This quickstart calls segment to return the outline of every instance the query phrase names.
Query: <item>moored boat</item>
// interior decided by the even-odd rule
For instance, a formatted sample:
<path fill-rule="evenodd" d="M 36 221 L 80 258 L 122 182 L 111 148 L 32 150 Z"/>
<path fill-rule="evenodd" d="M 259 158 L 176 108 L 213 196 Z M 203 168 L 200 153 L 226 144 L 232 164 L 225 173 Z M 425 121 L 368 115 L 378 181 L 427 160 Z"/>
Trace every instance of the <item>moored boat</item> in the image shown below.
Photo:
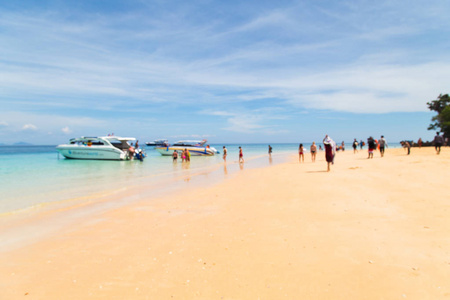
<path fill-rule="evenodd" d="M 165 156 L 169 156 L 173 155 L 174 150 L 179 154 L 187 148 L 192 156 L 212 156 L 219 153 L 215 148 L 209 146 L 209 145 L 205 146 L 207 140 L 197 141 L 199 140 L 184 140 L 176 142 L 172 145 L 162 146 L 156 147 L 156 149 L 161 155 Z"/>
<path fill-rule="evenodd" d="M 158 139 L 151 142 L 146 142 L 145 144 L 148 146 L 164 146 L 169 144 L 167 139 Z"/>
<path fill-rule="evenodd" d="M 130 144 L 130 142 L 135 141 L 135 138 L 112 136 L 105 136 L 103 137 L 83 137 L 71 139 L 68 144 L 63 144 L 56 147 L 57 151 L 67 158 L 70 159 L 99 160 L 130 160 L 134 158 L 135 154 L 135 149 Z"/>

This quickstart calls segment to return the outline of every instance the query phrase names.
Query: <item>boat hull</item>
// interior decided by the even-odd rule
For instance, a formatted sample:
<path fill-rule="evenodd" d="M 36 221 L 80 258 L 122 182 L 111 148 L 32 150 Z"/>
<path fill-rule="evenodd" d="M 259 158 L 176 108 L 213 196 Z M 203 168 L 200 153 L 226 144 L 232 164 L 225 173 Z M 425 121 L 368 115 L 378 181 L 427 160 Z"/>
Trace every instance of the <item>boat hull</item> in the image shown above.
<path fill-rule="evenodd" d="M 179 155 L 185 149 L 189 150 L 191 156 L 212 156 L 216 153 L 215 152 L 208 148 L 204 147 L 181 147 L 171 146 L 169 147 L 156 147 L 156 149 L 161 155 L 166 156 L 172 156 L 174 151 L 177 151 Z"/>
<path fill-rule="evenodd" d="M 99 160 L 123 160 L 127 159 L 125 152 L 118 149 L 114 149 L 107 147 L 103 149 L 100 147 L 92 147 L 84 146 L 86 147 L 74 146 L 58 146 L 56 150 L 65 157 L 69 159 Z"/>

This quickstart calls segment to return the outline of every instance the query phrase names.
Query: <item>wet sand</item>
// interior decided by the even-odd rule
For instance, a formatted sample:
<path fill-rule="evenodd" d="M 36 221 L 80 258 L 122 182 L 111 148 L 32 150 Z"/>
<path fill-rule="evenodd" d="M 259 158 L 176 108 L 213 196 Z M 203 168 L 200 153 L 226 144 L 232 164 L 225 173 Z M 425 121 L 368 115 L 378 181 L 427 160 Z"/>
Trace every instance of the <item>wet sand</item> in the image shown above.
<path fill-rule="evenodd" d="M 294 155 L 291 162 L 261 169 L 244 169 L 236 175 L 208 188 L 196 188 L 147 200 L 148 191 L 134 191 L 137 201 L 91 214 L 75 223 L 65 223 L 62 217 L 45 226 L 58 228 L 31 242 L 0 253 L 0 299 L 287 299 L 450 299 L 450 194 L 449 190 L 450 150 L 447 146 L 438 157 L 432 148 L 412 148 L 408 157 L 403 149 L 388 149 L 384 159 L 377 152 L 369 161 L 366 150 L 355 154 L 349 151 L 338 153 L 331 172 L 327 173 L 323 152 L 319 153 L 316 163 L 311 163 L 308 153 L 305 157 L 305 164 L 300 164 Z M 43 215 L 27 222 L 43 223 L 46 219 Z M 18 228 L 24 224 L 16 221 L 12 224 Z M 108 202 L 119 195 L 111 195 Z"/>

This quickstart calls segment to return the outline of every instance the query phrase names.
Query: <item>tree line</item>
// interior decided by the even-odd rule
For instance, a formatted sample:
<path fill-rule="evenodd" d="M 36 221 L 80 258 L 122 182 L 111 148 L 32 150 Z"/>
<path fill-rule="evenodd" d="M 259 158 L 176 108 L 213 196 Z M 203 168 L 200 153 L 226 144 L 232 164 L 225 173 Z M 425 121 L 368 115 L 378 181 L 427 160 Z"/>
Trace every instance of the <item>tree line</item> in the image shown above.
<path fill-rule="evenodd" d="M 429 125 L 428 130 L 435 130 L 439 129 L 440 133 L 441 131 L 445 137 L 450 138 L 450 98 L 448 94 L 443 94 L 445 95 L 440 94 L 436 100 L 433 100 L 427 103 L 429 110 L 437 112 L 437 115 L 431 118 L 432 123 Z"/>

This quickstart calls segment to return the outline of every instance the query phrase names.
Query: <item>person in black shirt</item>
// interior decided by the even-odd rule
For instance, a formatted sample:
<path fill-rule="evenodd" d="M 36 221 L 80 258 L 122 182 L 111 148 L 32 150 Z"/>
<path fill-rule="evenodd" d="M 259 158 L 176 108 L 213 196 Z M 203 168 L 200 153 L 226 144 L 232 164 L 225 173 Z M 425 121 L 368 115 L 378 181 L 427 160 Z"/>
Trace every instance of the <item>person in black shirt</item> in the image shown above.
<path fill-rule="evenodd" d="M 373 152 L 376 148 L 376 144 L 374 139 L 372 138 L 374 137 L 369 137 L 367 141 L 368 141 L 368 158 L 374 159 L 373 158 Z"/>

